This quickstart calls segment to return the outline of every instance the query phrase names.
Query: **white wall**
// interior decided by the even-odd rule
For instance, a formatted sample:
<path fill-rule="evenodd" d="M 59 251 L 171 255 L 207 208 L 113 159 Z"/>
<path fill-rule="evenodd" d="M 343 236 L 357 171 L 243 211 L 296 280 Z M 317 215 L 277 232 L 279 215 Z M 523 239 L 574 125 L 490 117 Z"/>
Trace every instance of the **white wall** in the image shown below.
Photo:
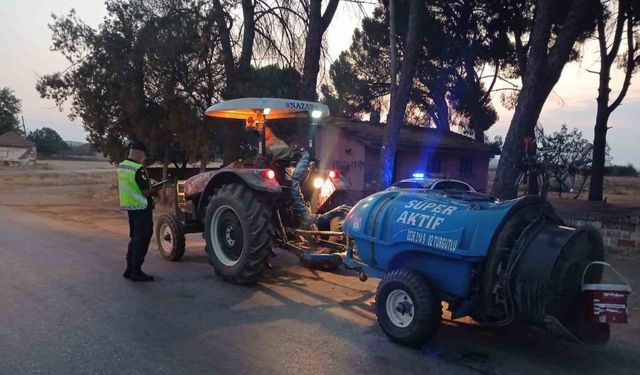
<path fill-rule="evenodd" d="M 36 160 L 36 153 L 35 148 L 17 147 L 8 147 L 0 146 L 0 162 L 6 162 L 4 161 L 13 162 L 17 162 L 21 163 L 32 162 Z"/>

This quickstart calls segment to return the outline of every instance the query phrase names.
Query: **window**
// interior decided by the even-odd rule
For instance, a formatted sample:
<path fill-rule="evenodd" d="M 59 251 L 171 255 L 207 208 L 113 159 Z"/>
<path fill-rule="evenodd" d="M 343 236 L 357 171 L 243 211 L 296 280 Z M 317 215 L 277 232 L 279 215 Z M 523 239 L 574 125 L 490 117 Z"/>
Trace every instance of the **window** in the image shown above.
<path fill-rule="evenodd" d="M 441 173 L 441 161 L 440 157 L 434 155 L 434 156 L 429 157 L 427 161 L 427 172 L 433 174 L 437 173 Z"/>
<path fill-rule="evenodd" d="M 452 190 L 471 191 L 471 190 L 470 186 L 465 183 L 456 181 L 448 181 L 444 180 L 446 181 L 441 181 L 436 184 L 433 188 L 435 190 Z"/>
<path fill-rule="evenodd" d="M 470 157 L 462 157 L 460 163 L 460 174 L 472 174 L 473 172 L 473 159 Z"/>

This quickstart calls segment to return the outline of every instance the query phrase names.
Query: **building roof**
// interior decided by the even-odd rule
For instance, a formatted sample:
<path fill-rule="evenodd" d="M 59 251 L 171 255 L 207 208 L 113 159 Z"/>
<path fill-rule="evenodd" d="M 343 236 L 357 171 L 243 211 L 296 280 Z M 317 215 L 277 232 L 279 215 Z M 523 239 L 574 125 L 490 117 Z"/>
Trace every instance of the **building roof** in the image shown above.
<path fill-rule="evenodd" d="M 36 146 L 30 141 L 21 135 L 13 131 L 9 131 L 0 135 L 0 146 L 7 147 L 21 147 L 19 148 L 28 147 L 26 148 Z"/>
<path fill-rule="evenodd" d="M 444 150 L 462 150 L 487 153 L 493 155 L 501 154 L 499 148 L 493 145 L 475 142 L 473 139 L 460 134 L 449 131 L 445 132 L 432 128 L 417 127 L 411 126 L 402 126 L 398 140 L 398 149 L 402 150 L 421 149 L 426 148 Z M 380 147 L 384 134 L 385 124 L 372 124 L 368 122 L 337 119 L 332 119 L 326 124 L 340 129 L 349 136 L 367 145 L 374 147 Z"/>

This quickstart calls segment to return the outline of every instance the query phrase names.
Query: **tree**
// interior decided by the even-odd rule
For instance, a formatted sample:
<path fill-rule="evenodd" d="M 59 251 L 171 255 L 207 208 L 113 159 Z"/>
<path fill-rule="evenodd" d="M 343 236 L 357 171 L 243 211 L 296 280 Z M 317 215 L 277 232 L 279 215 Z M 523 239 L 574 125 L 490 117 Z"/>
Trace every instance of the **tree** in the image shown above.
<path fill-rule="evenodd" d="M 292 8 L 282 5 L 273 5 L 266 1 L 241 0 L 239 9 L 233 4 L 219 0 L 212 0 L 211 15 L 215 22 L 220 38 L 221 51 L 220 56 L 224 70 L 224 90 L 221 96 L 225 99 L 230 99 L 247 96 L 246 93 L 254 90 L 254 86 L 262 83 L 252 81 L 251 77 L 252 69 L 252 61 L 256 52 L 261 54 L 262 59 L 273 62 L 290 62 L 289 52 L 294 53 L 297 47 L 295 34 L 289 26 L 289 19 L 288 14 Z M 229 162 L 235 160 L 239 157 L 242 124 L 237 122 L 226 122 L 224 136 L 226 143 L 224 161 Z M 236 37 L 241 40 L 235 40 L 233 35 L 235 14 L 242 14 L 242 35 Z M 281 36 L 280 40 L 275 39 L 276 34 Z M 283 38 L 287 42 L 280 42 Z M 287 48 L 281 48 L 285 44 Z"/>
<path fill-rule="evenodd" d="M 514 198 L 517 193 L 516 181 L 518 176 L 518 165 L 524 155 L 523 138 L 533 136 L 535 127 L 544 103 L 560 76 L 566 62 L 577 56 L 574 46 L 577 41 L 584 40 L 593 31 L 595 14 L 600 5 L 594 0 L 575 0 L 558 2 L 550 0 L 537 0 L 535 6 L 535 14 L 530 30 L 523 30 L 520 25 L 509 30 L 514 37 L 517 47 L 516 52 L 518 56 L 519 68 L 522 79 L 522 87 L 519 93 L 515 110 L 505 141 L 493 185 L 493 195 L 503 199 Z M 523 37 L 528 31 L 528 42 L 524 45 Z M 505 7 L 508 11 L 513 12 L 509 7 Z"/>
<path fill-rule="evenodd" d="M 21 111 L 21 101 L 17 98 L 12 90 L 6 87 L 0 90 L 0 134 L 3 134 L 9 131 L 13 131 L 22 135 L 23 131 L 18 116 Z"/>
<path fill-rule="evenodd" d="M 186 0 L 155 2 L 132 1 L 126 2 L 111 0 L 107 2 L 108 16 L 98 29 L 93 29 L 77 19 L 73 10 L 65 17 L 54 16 L 54 21 L 50 26 L 53 32 L 53 49 L 63 54 L 71 65 L 64 71 L 43 76 L 38 82 L 37 88 L 43 98 L 53 99 L 60 108 L 68 101 L 71 105 L 71 118 L 80 117 L 89 134 L 88 140 L 113 161 L 124 158 L 126 140 L 135 138 L 146 141 L 153 154 L 166 162 L 169 155 L 175 164 L 185 166 L 189 160 L 205 158 L 209 152 L 211 128 L 205 124 L 204 110 L 221 96 L 223 72 L 219 65 L 219 39 L 208 3 Z"/>
<path fill-rule="evenodd" d="M 338 6 L 340 0 L 329 0 L 324 13 L 322 11 L 322 0 L 304 0 L 300 2 L 306 12 L 308 28 L 306 38 L 304 58 L 303 76 L 300 99 L 305 100 L 313 101 L 317 100 L 317 78 L 320 68 L 321 53 L 323 36 L 331 22 Z"/>
<path fill-rule="evenodd" d="M 31 141 L 36 144 L 37 153 L 49 154 L 49 155 L 58 153 L 69 148 L 68 144 L 61 137 L 54 129 L 48 127 L 44 127 L 30 132 L 27 137 Z"/>
<path fill-rule="evenodd" d="M 592 160 L 592 146 L 583 136 L 582 132 L 575 128 L 569 131 L 567 124 L 563 124 L 560 130 L 551 134 L 545 134 L 544 130 L 540 125 L 535 128 L 537 148 L 537 160 L 544 168 L 549 177 L 551 187 L 556 187 L 559 195 L 564 191 L 572 191 L 575 185 L 576 175 L 581 174 L 586 177 L 591 168 Z"/>
<path fill-rule="evenodd" d="M 630 0 L 619 0 L 616 13 L 611 2 L 606 1 L 597 19 L 597 36 L 599 44 L 600 60 L 599 83 L 597 102 L 597 111 L 594 129 L 594 140 L 593 163 L 589 193 L 589 201 L 601 201 L 603 197 L 606 145 L 606 137 L 608 129 L 608 120 L 611 114 L 621 103 L 627 92 L 640 55 L 635 33 L 640 19 L 633 13 L 640 11 L 640 9 L 634 9 L 637 4 Z M 615 99 L 610 104 L 610 89 L 611 70 L 616 58 L 619 58 L 619 67 L 624 70 L 625 76 L 620 91 Z M 626 50 L 622 54 L 620 48 L 622 43 L 623 35 L 626 35 Z"/>
<path fill-rule="evenodd" d="M 418 56 L 418 49 L 420 44 L 422 20 L 424 9 L 424 0 L 410 0 L 408 28 L 405 42 L 404 53 L 399 81 L 396 90 L 391 93 L 391 101 L 389 114 L 387 123 L 384 133 L 380 156 L 380 173 L 378 185 L 379 189 L 385 188 L 391 184 L 396 154 L 398 136 L 402 125 L 404 121 L 406 108 L 409 101 L 414 79 L 414 75 Z M 391 78 L 395 81 L 395 76 Z"/>
<path fill-rule="evenodd" d="M 503 137 L 498 135 L 494 136 L 493 140 L 490 141 L 486 135 L 485 133 L 485 138 L 483 143 L 485 143 L 494 146 L 500 150 L 501 150 L 504 142 L 503 141 Z"/>
<path fill-rule="evenodd" d="M 414 84 L 411 91 L 407 122 L 422 126 L 432 126 L 445 131 L 456 125 L 468 130 L 467 134 L 474 135 L 478 142 L 484 142 L 483 134 L 497 119 L 497 115 L 491 104 L 491 97 L 496 80 L 506 72 L 509 77 L 515 63 L 514 46 L 505 32 L 500 32 L 503 22 L 492 7 L 493 3 L 470 0 L 432 1 L 426 6 Z M 382 111 L 388 108 L 388 97 L 390 93 L 390 81 L 388 72 L 391 64 L 389 46 L 398 45 L 397 61 L 402 62 L 404 41 L 407 31 L 409 12 L 408 1 L 396 0 L 392 3 L 398 8 L 396 17 L 399 30 L 394 34 L 389 33 L 390 20 L 382 7 L 376 8 L 371 16 L 363 19 L 361 27 L 355 31 L 348 51 L 343 52 L 330 68 L 331 87 L 324 85 L 321 89 L 326 102 L 335 113 L 351 118 L 360 118 L 369 113 Z M 390 34 L 399 36 L 397 43 L 390 42 Z M 491 68 L 493 74 L 483 74 Z"/>
<path fill-rule="evenodd" d="M 56 15 L 50 27 L 53 32 L 53 49 L 63 54 L 70 63 L 69 69 L 41 77 L 36 86 L 42 97 L 54 100 L 60 108 L 67 103 L 71 105 L 71 118 L 80 117 L 89 135 L 88 140 L 113 160 L 122 159 L 126 140 L 134 138 L 146 141 L 155 157 L 181 165 L 200 160 L 203 166 L 218 151 L 223 140 L 227 145 L 226 161 L 236 159 L 241 125 L 236 121 L 226 122 L 232 131 L 226 132 L 225 122 L 204 117 L 205 109 L 218 100 L 246 96 L 265 86 L 264 75 L 280 74 L 269 67 L 274 64 L 285 70 L 285 76 L 292 77 L 291 69 L 299 70 L 298 57 L 301 34 L 298 29 L 304 16 L 296 14 L 297 2 L 274 0 L 211 1 L 189 0 L 107 0 L 107 18 L 98 29 L 93 29 L 78 19 L 73 11 L 62 17 Z M 294 82 L 275 91 L 300 92 L 299 88 L 292 88 Z M 325 10 L 322 28 L 326 29 L 331 17 Z"/>

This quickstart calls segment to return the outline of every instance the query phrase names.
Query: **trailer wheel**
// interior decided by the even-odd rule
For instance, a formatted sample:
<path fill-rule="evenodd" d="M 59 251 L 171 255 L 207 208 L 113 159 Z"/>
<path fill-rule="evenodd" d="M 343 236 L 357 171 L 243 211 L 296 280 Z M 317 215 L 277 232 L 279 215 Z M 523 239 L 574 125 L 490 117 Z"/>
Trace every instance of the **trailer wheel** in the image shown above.
<path fill-rule="evenodd" d="M 260 195 L 241 184 L 234 183 L 225 185 L 218 189 L 209 202 L 206 213 L 204 234 L 209 261 L 214 267 L 216 272 L 223 280 L 238 284 L 249 284 L 255 282 L 266 268 L 273 246 L 274 229 L 269 207 Z"/>
<path fill-rule="evenodd" d="M 185 237 L 184 228 L 182 224 L 175 215 L 164 213 L 160 215 L 157 221 L 155 233 L 156 233 L 156 237 L 157 245 L 162 257 L 170 261 L 180 261 L 184 255 L 185 249 Z"/>
<path fill-rule="evenodd" d="M 376 295 L 376 311 L 379 325 L 391 340 L 403 345 L 415 347 L 427 342 L 436 332 L 441 322 L 442 308 L 441 303 L 428 281 L 421 275 L 413 271 L 400 269 L 392 271 L 380 282 Z"/>

